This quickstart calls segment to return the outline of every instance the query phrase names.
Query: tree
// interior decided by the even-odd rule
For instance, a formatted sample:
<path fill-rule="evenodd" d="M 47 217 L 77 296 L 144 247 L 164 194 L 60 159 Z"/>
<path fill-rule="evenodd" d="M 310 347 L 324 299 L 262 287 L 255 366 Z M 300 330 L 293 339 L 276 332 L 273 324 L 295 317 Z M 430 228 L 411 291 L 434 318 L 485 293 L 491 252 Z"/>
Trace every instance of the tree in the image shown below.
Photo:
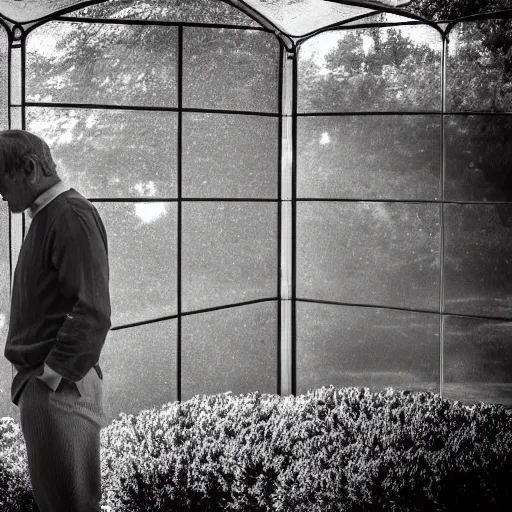
<path fill-rule="evenodd" d="M 432 20 L 451 20 L 471 15 L 507 9 L 512 8 L 512 0 L 454 0 L 447 2 L 444 0 L 411 0 L 411 2 L 405 6 L 406 10 Z"/>

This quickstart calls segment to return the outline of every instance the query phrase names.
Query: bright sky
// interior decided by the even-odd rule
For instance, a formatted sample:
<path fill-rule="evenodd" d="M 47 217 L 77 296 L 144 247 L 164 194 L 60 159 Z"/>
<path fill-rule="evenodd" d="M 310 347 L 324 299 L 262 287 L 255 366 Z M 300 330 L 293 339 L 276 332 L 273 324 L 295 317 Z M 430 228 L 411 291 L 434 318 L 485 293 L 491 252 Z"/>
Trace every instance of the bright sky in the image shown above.
<path fill-rule="evenodd" d="M 161 203 L 136 203 L 135 208 L 135 214 L 145 223 L 149 223 L 153 222 L 157 220 L 161 217 L 167 214 L 167 209 L 165 204 Z"/>
<path fill-rule="evenodd" d="M 150 202 L 152 203 L 135 203 L 135 214 L 145 223 L 150 223 L 155 221 L 167 214 L 167 205 L 163 203 Z M 146 182 L 148 183 L 138 182 L 133 188 L 138 194 L 144 197 L 155 197 L 157 190 L 153 181 Z"/>

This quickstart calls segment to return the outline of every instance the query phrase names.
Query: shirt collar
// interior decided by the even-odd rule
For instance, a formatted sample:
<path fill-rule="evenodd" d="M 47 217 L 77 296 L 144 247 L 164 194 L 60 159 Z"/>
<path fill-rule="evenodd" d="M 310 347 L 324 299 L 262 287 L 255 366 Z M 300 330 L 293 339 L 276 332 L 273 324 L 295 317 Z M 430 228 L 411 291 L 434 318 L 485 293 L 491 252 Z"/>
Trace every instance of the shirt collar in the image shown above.
<path fill-rule="evenodd" d="M 70 189 L 70 187 L 66 186 L 61 180 L 54 185 L 38 196 L 30 207 L 27 211 L 30 218 L 32 218 L 40 211 L 58 196 L 62 193 Z"/>

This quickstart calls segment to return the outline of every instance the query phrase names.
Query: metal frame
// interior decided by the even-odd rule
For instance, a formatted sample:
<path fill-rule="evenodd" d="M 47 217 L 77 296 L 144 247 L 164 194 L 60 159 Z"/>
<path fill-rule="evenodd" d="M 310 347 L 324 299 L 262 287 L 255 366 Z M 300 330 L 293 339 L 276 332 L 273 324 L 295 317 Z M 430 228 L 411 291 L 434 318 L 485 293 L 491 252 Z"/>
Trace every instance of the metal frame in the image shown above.
<path fill-rule="evenodd" d="M 494 19 L 512 18 L 512 10 L 482 15 L 474 15 L 458 19 L 446 24 L 444 28 L 436 23 L 425 20 L 421 23 L 406 23 L 410 25 L 431 26 L 440 34 L 442 46 L 441 53 L 441 82 L 440 86 L 441 104 L 439 110 L 431 111 L 380 111 L 306 112 L 296 113 L 295 117 L 330 117 L 361 116 L 365 117 L 376 116 L 412 116 L 416 115 L 441 116 L 440 133 L 440 160 L 439 164 L 440 176 L 440 200 L 413 200 L 387 199 L 295 197 L 295 201 L 306 202 L 324 201 L 333 202 L 344 202 L 415 203 L 438 204 L 440 213 L 440 234 L 439 307 L 435 310 L 423 310 L 415 308 L 392 307 L 373 304 L 345 303 L 337 301 L 310 299 L 303 297 L 295 297 L 295 302 L 301 302 L 377 309 L 396 310 L 438 315 L 439 319 L 439 393 L 443 397 L 444 385 L 444 319 L 448 317 L 470 318 L 493 321 L 512 322 L 511 317 L 505 317 L 451 313 L 445 311 L 444 297 L 445 289 L 445 248 L 444 238 L 445 232 L 444 205 L 451 204 L 480 204 L 484 205 L 512 204 L 512 201 L 496 201 L 446 200 L 445 194 L 446 151 L 445 138 L 445 125 L 447 116 L 490 115 L 510 115 L 512 112 L 476 112 L 472 111 L 456 112 L 448 111 L 446 107 L 446 93 L 448 44 L 450 31 L 461 22 Z M 380 28 L 403 26 L 399 23 L 371 24 L 362 24 L 347 26 L 343 23 L 338 23 L 321 29 L 299 41 L 297 45 L 299 52 L 303 43 L 310 38 L 327 31 L 358 30 L 375 27 Z M 342 0 L 338 3 L 347 3 Z"/>
<path fill-rule="evenodd" d="M 198 113 L 208 113 L 250 116 L 261 116 L 270 118 L 281 119 L 283 101 L 281 96 L 283 92 L 282 81 L 283 71 L 280 65 L 278 78 L 279 98 L 276 111 L 271 112 L 221 109 L 183 108 L 183 54 L 184 28 L 210 28 L 214 29 L 263 31 L 275 35 L 274 31 L 259 27 L 181 22 L 118 20 L 56 16 L 52 16 L 29 24 L 23 34 L 22 80 L 21 103 L 23 125 L 19 128 L 25 128 L 25 107 L 45 108 L 118 110 L 133 111 L 168 111 L 177 113 L 177 197 L 145 198 L 120 197 L 114 198 L 87 198 L 93 202 L 173 202 L 177 203 L 177 305 L 176 314 L 112 327 L 113 331 L 169 320 L 177 320 L 176 355 L 176 399 L 181 400 L 182 321 L 181 317 L 266 302 L 276 302 L 280 307 L 282 298 L 280 293 L 281 285 L 279 271 L 281 260 L 281 246 L 282 242 L 280 238 L 282 218 L 281 208 L 277 208 L 278 260 L 276 270 L 276 296 L 190 311 L 182 311 L 182 205 L 186 202 L 245 202 L 281 204 L 282 165 L 281 158 L 282 143 L 281 139 L 282 127 L 279 122 L 278 158 L 276 165 L 277 196 L 273 198 L 204 198 L 183 197 L 182 188 L 182 145 L 183 113 L 191 112 Z M 25 91 L 25 59 L 26 37 L 38 27 L 51 21 L 68 22 L 178 27 L 177 78 L 177 107 L 159 107 L 132 105 L 73 103 L 65 102 L 41 102 L 27 101 Z M 289 360 L 281 355 L 281 332 L 282 322 L 278 307 L 277 318 L 277 365 L 276 392 L 281 393 L 282 359 Z M 285 54 L 282 40 L 278 37 L 280 58 Z M 22 215 L 10 218 L 24 221 Z M 25 232 L 24 223 L 17 231 Z M 15 245 L 21 246 L 22 237 Z"/>
<path fill-rule="evenodd" d="M 297 390 L 297 302 L 302 302 L 405 311 L 439 315 L 440 344 L 439 349 L 439 387 L 442 395 L 444 382 L 443 367 L 444 317 L 451 316 L 510 322 L 510 318 L 475 315 L 452 314 L 444 312 L 444 204 L 512 204 L 508 201 L 446 201 L 444 195 L 445 167 L 445 121 L 447 115 L 512 115 L 512 112 L 450 112 L 446 110 L 446 81 L 447 47 L 451 30 L 460 22 L 495 18 L 512 17 L 512 9 L 489 14 L 470 16 L 449 22 L 445 27 L 398 9 L 372 7 L 373 11 L 367 14 L 332 24 L 302 36 L 289 35 L 255 10 L 247 0 L 222 0 L 247 14 L 263 27 L 164 21 L 120 20 L 74 17 L 65 15 L 84 7 L 105 1 L 93 0 L 79 3 L 43 18 L 22 24 L 0 20 L 0 24 L 7 29 L 9 41 L 8 65 L 9 69 L 8 85 L 9 123 L 12 128 L 25 128 L 25 107 L 35 107 L 161 111 L 178 112 L 177 137 L 177 197 L 147 198 L 89 198 L 97 202 L 177 202 L 177 314 L 112 327 L 117 330 L 168 320 L 177 319 L 177 336 L 176 345 L 177 399 L 181 401 L 181 322 L 183 316 L 266 302 L 277 302 L 277 369 L 276 388 L 278 394 L 296 394 Z M 441 224 L 439 308 L 435 311 L 320 300 L 297 297 L 297 204 L 303 201 L 386 202 L 439 204 Z M 178 28 L 178 62 L 177 107 L 152 107 L 122 105 L 33 102 L 26 101 L 25 81 L 26 59 L 26 36 L 37 27 L 51 21 L 156 26 L 173 26 Z M 413 200 L 334 198 L 310 198 L 297 196 L 297 126 L 299 117 L 330 116 L 345 116 L 350 115 L 364 116 L 381 115 L 426 115 L 441 116 L 440 143 L 440 200 Z M 404 25 L 428 25 L 437 30 L 442 40 L 441 106 L 439 111 L 353 112 L 298 112 L 299 53 L 301 45 L 307 40 L 323 32 L 335 30 L 354 30 L 372 27 L 391 27 Z M 256 202 L 277 203 L 277 237 L 278 251 L 276 296 L 192 311 L 182 311 L 182 204 L 191 201 Z M 277 198 L 204 198 L 182 197 L 182 160 L 183 116 L 186 112 L 227 114 L 273 117 L 280 120 L 278 131 Z M 184 27 L 202 27 L 271 32 L 280 44 L 279 89 L 278 112 L 245 111 L 187 108 L 183 108 L 183 39 Z M 25 217 L 11 215 L 9 225 L 11 279 L 25 230 Z M 364 23 L 364 19 L 386 11 L 412 19 L 405 23 Z M 20 51 L 19 68 L 13 69 L 12 52 Z M 22 75 L 18 90 L 14 90 L 13 72 Z M 359 2 L 339 1 L 343 3 L 367 7 Z M 21 96 L 20 104 L 12 102 L 15 95 Z M 359 25 L 346 25 L 361 20 Z M 14 38 L 15 29 L 19 36 Z"/>

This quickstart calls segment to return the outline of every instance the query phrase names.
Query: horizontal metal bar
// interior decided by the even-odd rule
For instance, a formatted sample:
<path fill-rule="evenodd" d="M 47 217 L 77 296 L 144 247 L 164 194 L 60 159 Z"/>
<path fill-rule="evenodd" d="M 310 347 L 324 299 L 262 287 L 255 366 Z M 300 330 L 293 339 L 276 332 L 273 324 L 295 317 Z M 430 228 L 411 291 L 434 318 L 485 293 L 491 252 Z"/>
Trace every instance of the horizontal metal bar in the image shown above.
<path fill-rule="evenodd" d="M 450 313 L 445 311 L 442 315 L 444 317 L 448 317 L 448 316 L 464 318 L 477 319 L 492 321 L 503 322 L 512 322 L 512 317 L 487 316 L 485 315 L 473 315 L 458 313 Z"/>
<path fill-rule="evenodd" d="M 213 24 L 197 22 L 183 22 L 177 21 L 130 19 L 110 18 L 94 18 L 71 16 L 64 16 L 53 18 L 45 21 L 76 22 L 94 24 L 92 23 L 103 24 L 114 24 L 148 26 L 189 27 L 223 29 L 246 30 L 262 31 L 273 34 L 272 30 L 261 26 L 241 25 L 215 23 Z"/>
<path fill-rule="evenodd" d="M 278 302 L 279 298 L 277 297 L 278 296 L 274 297 L 259 299 L 226 305 L 203 309 L 190 311 L 182 312 L 181 316 L 188 316 L 198 314 L 211 312 L 226 309 L 245 306 L 255 304 L 266 302 L 271 302 L 273 301 Z"/>
<path fill-rule="evenodd" d="M 475 115 L 480 116 L 511 116 L 512 112 L 506 112 L 466 111 L 462 112 L 448 111 L 443 113 L 440 111 L 370 111 L 366 112 L 362 111 L 350 111 L 345 112 L 307 112 L 297 113 L 297 117 L 336 117 L 359 116 L 467 116 Z M 139 105 L 103 104 L 81 103 L 39 102 L 28 101 L 22 105 L 13 103 L 11 106 L 19 106 L 49 108 L 97 109 L 110 110 L 158 111 L 169 112 L 178 112 L 181 110 L 177 107 L 143 106 Z M 186 107 L 181 109 L 182 112 L 223 114 L 246 115 L 270 117 L 279 117 L 279 112 L 248 111 L 240 110 L 218 109 L 198 108 Z"/>
<path fill-rule="evenodd" d="M 100 104 L 43 102 L 35 102 L 29 101 L 21 105 L 27 107 L 50 108 L 81 109 L 115 110 L 138 111 L 151 111 L 174 112 L 201 113 L 226 114 L 271 117 L 279 118 L 279 113 L 275 112 L 249 111 L 245 111 L 222 109 L 192 108 L 189 107 L 180 109 L 177 107 L 163 107 L 151 106 L 129 105 Z"/>
<path fill-rule="evenodd" d="M 312 299 L 301 298 L 297 297 L 295 301 L 299 302 L 320 304 L 342 306 L 355 307 L 375 309 L 382 309 L 398 311 L 412 312 L 428 314 L 432 314 L 439 315 L 439 310 L 425 310 L 412 308 L 400 307 L 387 306 L 371 304 L 357 303 L 351 303 L 335 301 Z"/>
<path fill-rule="evenodd" d="M 114 326 L 109 330 L 113 331 L 136 327 L 150 324 L 164 321 L 176 319 L 178 315 L 170 315 L 172 316 L 161 317 L 154 319 L 127 324 L 123 324 L 118 326 Z"/>
<path fill-rule="evenodd" d="M 298 112 L 296 117 L 330 117 L 337 116 L 335 117 L 358 116 L 390 116 L 394 115 L 411 116 L 419 115 L 442 116 L 442 111 L 367 111 L 347 111 L 345 112 Z"/>
<path fill-rule="evenodd" d="M 107 202 L 114 203 L 118 202 L 141 203 L 168 202 L 180 202 L 178 201 L 187 202 L 259 202 L 278 203 L 280 199 L 274 198 L 219 198 L 215 197 L 209 198 L 194 198 L 182 197 L 181 199 L 177 198 L 156 198 L 152 197 L 148 198 L 140 197 L 136 198 L 130 197 L 124 198 L 86 198 L 91 202 Z"/>
<path fill-rule="evenodd" d="M 272 298 L 257 299 L 243 302 L 203 309 L 183 312 L 179 315 L 172 315 L 149 320 L 143 321 L 111 327 L 110 331 L 120 330 L 128 328 L 141 326 L 164 321 L 176 319 L 180 316 L 187 316 L 205 313 L 238 307 L 241 307 L 254 304 L 273 301 L 278 302 L 278 297 L 270 297 Z"/>
<path fill-rule="evenodd" d="M 297 302 L 301 302 L 319 304 L 334 305 L 339 306 L 356 307 L 372 309 L 380 309 L 428 314 L 440 315 L 444 317 L 451 316 L 456 317 L 478 319 L 505 322 L 512 322 L 512 317 L 505 317 L 481 315 L 474 315 L 446 312 L 441 313 L 437 310 L 427 310 L 411 308 L 386 306 L 371 304 L 351 303 L 334 301 L 320 300 L 314 299 L 296 298 Z"/>
<path fill-rule="evenodd" d="M 306 202 L 353 202 L 376 203 L 392 203 L 415 204 L 451 204 L 464 205 L 468 204 L 483 205 L 512 205 L 512 201 L 477 201 L 445 200 L 426 200 L 410 199 L 412 200 L 404 199 L 372 199 L 350 198 L 299 198 L 298 196 L 297 201 Z"/>
<path fill-rule="evenodd" d="M 407 111 L 358 111 L 336 112 L 307 112 L 297 113 L 297 117 L 327 117 L 366 116 L 419 116 L 460 116 L 482 115 L 500 116 L 498 115 L 508 116 L 512 115 L 512 112 L 480 111 L 447 111 L 443 112 L 439 111 Z"/>

